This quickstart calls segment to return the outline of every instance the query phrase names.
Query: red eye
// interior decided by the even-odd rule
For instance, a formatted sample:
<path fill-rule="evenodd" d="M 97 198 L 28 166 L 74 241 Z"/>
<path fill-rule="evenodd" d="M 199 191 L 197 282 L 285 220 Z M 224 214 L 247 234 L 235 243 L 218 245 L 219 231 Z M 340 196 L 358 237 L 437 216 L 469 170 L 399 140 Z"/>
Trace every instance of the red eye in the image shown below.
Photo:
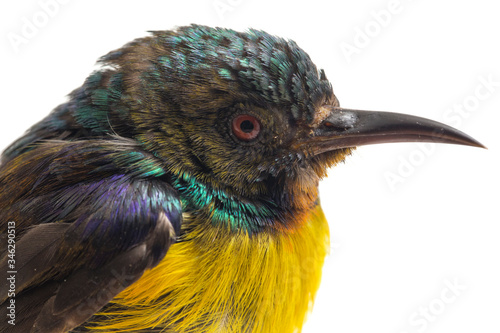
<path fill-rule="evenodd" d="M 260 131 L 260 124 L 258 120 L 254 117 L 250 115 L 239 115 L 233 119 L 232 124 L 232 130 L 235 136 L 239 139 L 245 141 L 249 141 L 255 139 L 258 135 Z"/>

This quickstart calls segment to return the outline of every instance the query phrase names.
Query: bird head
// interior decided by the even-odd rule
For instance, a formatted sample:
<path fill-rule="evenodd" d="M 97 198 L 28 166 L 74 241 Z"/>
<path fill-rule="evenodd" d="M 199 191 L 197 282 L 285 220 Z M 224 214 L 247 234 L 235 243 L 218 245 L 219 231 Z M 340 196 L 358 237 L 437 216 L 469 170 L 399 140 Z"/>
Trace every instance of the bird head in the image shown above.
<path fill-rule="evenodd" d="M 242 33 L 227 29 L 192 25 L 172 31 L 153 32 L 151 36 L 134 41 L 119 50 L 110 53 L 100 60 L 110 72 L 100 78 L 100 85 L 111 86 L 119 81 L 118 101 L 107 115 L 109 122 L 120 135 L 132 137 L 165 162 L 165 167 L 174 174 L 188 174 L 201 180 L 249 197 L 265 194 L 271 186 L 288 186 L 310 191 L 317 187 L 318 180 L 326 174 L 327 168 L 341 161 L 357 146 L 377 143 L 405 141 L 429 141 L 481 146 L 478 142 L 465 134 L 446 125 L 422 118 L 395 113 L 362 111 L 341 108 L 324 71 L 317 69 L 307 54 L 292 41 L 272 36 L 262 31 L 252 30 Z"/>

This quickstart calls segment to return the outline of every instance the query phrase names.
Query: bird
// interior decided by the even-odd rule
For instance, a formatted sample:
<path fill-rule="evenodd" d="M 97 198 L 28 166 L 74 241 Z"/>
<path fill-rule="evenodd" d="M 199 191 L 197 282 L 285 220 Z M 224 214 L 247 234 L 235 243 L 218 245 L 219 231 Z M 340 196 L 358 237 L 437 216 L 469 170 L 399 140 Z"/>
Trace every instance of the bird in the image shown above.
<path fill-rule="evenodd" d="M 1 283 L 2 332 L 60 333 L 69 332 L 274 333 L 300 332 L 320 284 L 322 267 L 329 248 L 329 229 L 319 198 L 318 185 L 330 168 L 344 161 L 357 146 L 396 142 L 433 142 L 483 147 L 481 143 L 461 131 L 433 120 L 399 113 L 342 108 L 324 71 L 317 68 L 307 53 L 293 41 L 251 28 L 244 32 L 193 24 L 163 31 L 153 31 L 98 59 L 99 67 L 53 111 L 5 149 L 0 160 L 0 217 L 1 243 L 0 270 L 8 277 Z"/>

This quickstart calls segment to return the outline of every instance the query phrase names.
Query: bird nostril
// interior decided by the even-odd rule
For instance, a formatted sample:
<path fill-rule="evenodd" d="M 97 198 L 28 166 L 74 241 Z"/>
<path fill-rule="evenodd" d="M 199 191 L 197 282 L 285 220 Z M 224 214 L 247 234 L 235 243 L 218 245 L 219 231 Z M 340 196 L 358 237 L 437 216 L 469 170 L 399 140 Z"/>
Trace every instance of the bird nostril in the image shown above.
<path fill-rule="evenodd" d="M 322 123 L 323 129 L 330 131 L 345 131 L 351 128 L 353 128 L 357 121 L 357 117 L 351 112 L 340 111 L 332 114 L 327 117 Z"/>
<path fill-rule="evenodd" d="M 325 121 L 322 125 L 323 128 L 329 131 L 345 131 L 350 127 L 352 127 L 345 124 L 337 122 Z"/>
<path fill-rule="evenodd" d="M 331 122 L 327 121 L 323 123 L 323 126 L 329 129 L 338 129 L 343 127 L 340 127 Z"/>

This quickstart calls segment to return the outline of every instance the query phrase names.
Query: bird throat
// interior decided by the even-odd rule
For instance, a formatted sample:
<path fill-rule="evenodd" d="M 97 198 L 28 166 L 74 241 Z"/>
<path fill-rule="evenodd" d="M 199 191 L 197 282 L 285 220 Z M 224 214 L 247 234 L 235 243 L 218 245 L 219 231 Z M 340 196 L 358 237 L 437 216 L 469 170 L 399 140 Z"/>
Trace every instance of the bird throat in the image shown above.
<path fill-rule="evenodd" d="M 237 194 L 231 194 L 227 191 L 215 188 L 209 183 L 204 183 L 187 174 L 172 177 L 172 184 L 180 194 L 184 212 L 198 217 L 203 221 L 210 221 L 213 226 L 227 228 L 233 232 L 243 232 L 253 234 L 272 229 L 284 231 L 293 229 L 304 222 L 305 217 L 318 203 L 317 183 L 304 190 L 303 186 L 291 186 L 287 190 L 280 188 L 280 195 L 276 196 L 271 193 L 250 199 Z"/>

